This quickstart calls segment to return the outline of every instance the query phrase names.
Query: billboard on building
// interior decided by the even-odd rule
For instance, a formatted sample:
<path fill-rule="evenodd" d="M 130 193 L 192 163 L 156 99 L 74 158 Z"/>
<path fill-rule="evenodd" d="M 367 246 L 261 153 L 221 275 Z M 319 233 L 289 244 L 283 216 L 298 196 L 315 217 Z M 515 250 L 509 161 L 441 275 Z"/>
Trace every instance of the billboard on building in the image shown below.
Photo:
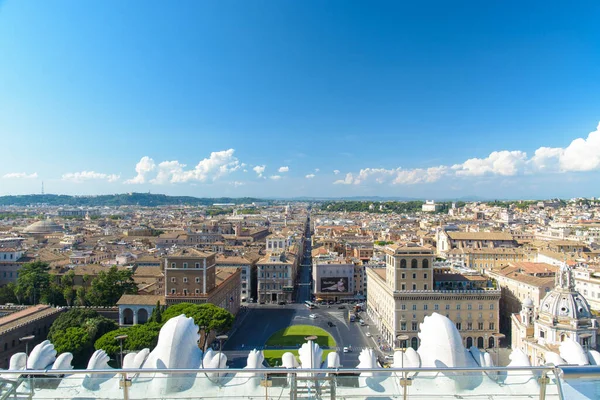
<path fill-rule="evenodd" d="M 349 286 L 347 277 L 320 277 L 320 288 L 321 288 L 320 292 L 339 293 L 345 293 L 349 292 Z"/>

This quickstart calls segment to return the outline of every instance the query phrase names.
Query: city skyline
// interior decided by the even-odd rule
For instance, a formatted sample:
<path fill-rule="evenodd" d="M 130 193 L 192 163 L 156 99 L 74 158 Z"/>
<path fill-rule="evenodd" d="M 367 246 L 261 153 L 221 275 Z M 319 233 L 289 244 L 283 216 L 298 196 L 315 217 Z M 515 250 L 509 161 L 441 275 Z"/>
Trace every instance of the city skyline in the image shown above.
<path fill-rule="evenodd" d="M 50 5 L 27 2 L 0 2 L 0 124 L 5 150 L 0 168 L 0 195 L 40 193 L 43 180 L 46 193 L 86 195 L 134 192 L 146 192 L 203 197 L 251 197 L 266 198 L 371 196 L 448 199 L 472 196 L 505 199 L 596 196 L 600 173 L 600 84 L 599 55 L 595 50 L 600 37 L 595 17 L 600 5 L 586 1 L 565 9 L 556 4 L 526 5 L 511 1 L 500 4 L 425 5 L 379 2 L 374 5 L 336 2 L 183 2 L 167 9 L 161 2 L 104 2 L 81 4 L 65 1 Z"/>

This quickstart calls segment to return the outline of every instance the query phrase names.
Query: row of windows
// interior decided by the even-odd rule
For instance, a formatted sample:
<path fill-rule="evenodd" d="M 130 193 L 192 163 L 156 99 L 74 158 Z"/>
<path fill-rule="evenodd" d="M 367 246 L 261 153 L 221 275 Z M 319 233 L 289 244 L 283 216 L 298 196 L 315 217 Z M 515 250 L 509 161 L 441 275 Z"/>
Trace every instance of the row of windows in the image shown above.
<path fill-rule="evenodd" d="M 187 289 L 183 289 L 183 295 L 188 295 L 189 293 Z M 174 288 L 171 289 L 171 294 L 176 294 L 176 289 Z M 200 289 L 195 289 L 195 294 L 199 294 L 201 293 Z"/>
<path fill-rule="evenodd" d="M 3 260 L 4 259 L 6 260 L 8 255 L 9 254 L 5 253 L 4 254 Z M 11 252 L 10 257 L 9 259 L 13 259 L 14 253 L 13 255 Z"/>
<path fill-rule="evenodd" d="M 171 281 L 172 283 L 176 283 L 177 282 L 177 278 L 173 277 L 171 277 Z M 188 283 L 188 278 L 186 277 L 182 277 L 183 283 Z M 196 283 L 200 283 L 200 281 L 201 281 L 199 277 L 196 277 L 195 280 Z"/>
<path fill-rule="evenodd" d="M 413 331 L 417 331 L 418 329 L 418 322 L 411 322 L 411 330 Z M 401 322 L 400 326 L 400 330 L 402 331 L 406 331 L 407 329 L 407 323 L 405 322 Z M 484 330 L 484 323 L 480 321 L 477 325 L 477 330 Z M 466 330 L 473 330 L 473 323 L 469 322 L 467 323 L 466 324 Z M 488 325 L 488 329 L 490 330 L 494 330 L 495 328 L 495 323 L 491 321 Z M 458 322 L 456 326 L 459 331 L 464 329 L 463 328 L 462 323 Z"/>
<path fill-rule="evenodd" d="M 401 279 L 406 279 L 406 273 L 401 273 Z M 412 279 L 417 279 L 417 273 L 412 273 Z M 428 278 L 428 274 L 427 273 L 423 273 L 423 279 L 427 279 Z"/>
<path fill-rule="evenodd" d="M 391 256 L 387 255 L 387 264 L 392 264 L 395 268 L 396 266 L 396 258 Z M 407 268 L 407 260 L 405 259 L 401 259 L 400 262 L 400 268 L 405 269 Z M 418 268 L 418 260 L 416 259 L 412 259 L 411 262 L 411 268 Z M 423 259 L 422 262 L 422 268 L 429 268 L 429 260 L 427 259 Z"/>
<path fill-rule="evenodd" d="M 406 285 L 405 283 L 401 283 L 401 290 L 408 290 L 406 289 Z M 417 284 L 413 283 L 412 285 L 412 289 L 410 290 L 418 290 L 417 288 Z M 428 285 L 426 284 L 424 284 L 423 290 L 428 290 Z"/>
<path fill-rule="evenodd" d="M 266 278 L 288 278 L 288 273 L 286 272 L 282 273 L 281 271 L 279 274 L 279 276 L 278 277 L 276 272 L 272 273 L 267 272 L 266 274 Z M 265 278 L 265 273 L 261 273 L 260 277 L 263 278 Z"/>
<path fill-rule="evenodd" d="M 186 262 L 184 262 L 182 268 L 187 269 L 188 267 L 188 263 Z M 197 262 L 195 264 L 195 268 L 198 269 L 201 267 L 201 264 Z M 172 262 L 171 264 L 171 268 L 177 268 L 176 263 Z"/>
<path fill-rule="evenodd" d="M 5 270 L 3 273 L 3 277 L 6 278 L 7 278 L 7 273 Z M 9 272 L 9 277 L 12 278 L 13 276 L 13 272 L 11 272 L 13 271 Z M 18 278 L 18 272 L 15 272 L 16 277 Z"/>
<path fill-rule="evenodd" d="M 456 305 L 456 310 L 461 310 L 461 304 L 459 303 L 457 304 Z M 417 304 L 413 304 L 412 306 L 412 310 L 415 311 L 417 310 Z M 494 305 L 492 302 L 489 306 L 489 310 L 494 310 Z M 446 304 L 445 307 L 446 310 L 450 310 L 451 306 L 450 304 Z M 472 310 L 472 304 L 467 304 L 467 310 Z M 402 310 L 406 310 L 406 304 L 401 304 L 401 308 Z M 434 304 L 434 310 L 439 310 L 439 306 L 438 304 Z M 423 304 L 423 309 L 426 310 L 428 309 L 428 304 Z M 483 310 L 483 304 L 479 304 L 478 307 L 479 310 Z"/>

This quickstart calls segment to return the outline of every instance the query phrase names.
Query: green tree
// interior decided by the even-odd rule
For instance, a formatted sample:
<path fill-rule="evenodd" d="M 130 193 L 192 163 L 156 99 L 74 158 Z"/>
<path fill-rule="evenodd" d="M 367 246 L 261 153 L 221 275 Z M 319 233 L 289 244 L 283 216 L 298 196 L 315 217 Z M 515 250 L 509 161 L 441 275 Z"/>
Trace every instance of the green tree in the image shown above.
<path fill-rule="evenodd" d="M 123 349 L 129 351 L 138 351 L 146 348 L 153 349 L 157 343 L 161 325 L 154 322 L 149 322 L 145 324 L 140 324 L 125 328 L 121 328 L 107 333 L 102 336 L 95 342 L 94 346 L 96 350 L 101 349 L 110 355 L 118 355 L 120 348 L 120 344 L 115 338 L 121 335 L 125 335 L 129 336 L 123 341 Z"/>
<path fill-rule="evenodd" d="M 206 349 L 210 341 L 210 338 L 229 330 L 233 324 L 234 318 L 233 314 L 224 309 L 209 303 L 202 304 L 184 303 L 180 303 L 169 307 L 163 313 L 162 317 L 165 322 L 174 317 L 183 314 L 194 319 L 195 324 L 199 326 L 201 335 L 199 344 L 202 349 Z"/>
<path fill-rule="evenodd" d="M 15 294 L 15 290 L 16 286 L 14 283 L 10 283 L 6 285 L 1 287 L 0 288 L 0 305 L 4 305 L 8 303 L 16 303 L 19 301 L 18 300 Z"/>
<path fill-rule="evenodd" d="M 87 309 L 72 309 L 61 314 L 54 322 L 49 329 L 48 338 L 53 344 L 59 343 L 67 345 L 70 340 L 74 342 L 82 338 L 81 332 L 71 331 L 68 340 L 61 337 L 71 328 L 79 328 L 84 330 L 87 334 L 87 343 L 73 350 L 74 360 L 73 362 L 75 366 L 85 366 L 94 349 L 93 345 L 96 340 L 107 332 L 114 331 L 118 326 L 116 322 L 102 316 L 95 311 Z"/>
<path fill-rule="evenodd" d="M 36 261 L 34 262 L 24 264 L 19 271 L 19 275 L 16 283 L 15 293 L 20 302 L 27 302 L 30 304 L 38 304 L 47 293 L 50 287 L 50 282 L 49 267 L 47 263 Z"/>
<path fill-rule="evenodd" d="M 89 353 L 90 344 L 91 344 L 89 332 L 84 327 L 68 327 L 62 334 L 54 336 L 53 344 L 58 354 L 65 352 L 70 352 L 73 354 L 74 358 L 79 360 Z"/>
<path fill-rule="evenodd" d="M 123 294 L 133 294 L 137 293 L 137 286 L 133 279 L 133 271 L 128 269 L 118 270 L 116 266 L 112 266 L 108 271 L 102 271 L 92 280 L 90 289 L 86 294 L 86 300 L 90 305 L 97 306 L 114 306 Z"/>
<path fill-rule="evenodd" d="M 161 307 L 160 301 L 157 301 L 155 308 L 153 309 L 151 317 L 150 316 L 150 321 L 158 323 L 162 323 L 162 305 Z"/>
<path fill-rule="evenodd" d="M 76 292 L 74 288 L 75 275 L 74 271 L 70 271 L 61 277 L 61 290 L 62 294 L 67 306 L 72 306 L 75 300 Z"/>

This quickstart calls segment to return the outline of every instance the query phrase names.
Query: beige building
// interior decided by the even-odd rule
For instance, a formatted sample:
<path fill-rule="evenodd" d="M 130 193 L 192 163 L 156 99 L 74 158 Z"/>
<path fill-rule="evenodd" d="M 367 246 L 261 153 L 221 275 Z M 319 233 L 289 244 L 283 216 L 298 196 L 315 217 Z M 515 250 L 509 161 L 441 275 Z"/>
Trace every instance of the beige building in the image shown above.
<path fill-rule="evenodd" d="M 235 315 L 239 309 L 241 298 L 241 268 L 218 268 L 216 264 L 216 255 L 212 253 L 206 253 L 189 247 L 166 257 L 164 267 L 164 281 L 166 304 L 170 305 L 182 302 L 203 303 L 211 303 L 226 309 Z"/>
<path fill-rule="evenodd" d="M 464 232 L 440 230 L 437 236 L 437 254 L 444 255 L 453 248 L 467 248 L 476 249 L 485 248 L 516 247 L 517 243 L 510 233 L 502 232 Z"/>
<path fill-rule="evenodd" d="M 367 278 L 367 312 L 387 342 L 394 345 L 397 335 L 408 334 L 410 346 L 416 349 L 419 344 L 418 333 L 420 324 L 428 314 L 438 313 L 446 316 L 454 322 L 464 341 L 465 346 L 477 346 L 482 348 L 495 347 L 493 334 L 498 332 L 499 324 L 499 308 L 500 291 L 480 289 L 474 290 L 433 290 L 434 286 L 432 265 L 434 257 L 432 249 L 411 245 L 392 245 L 385 248 L 386 268 L 366 268 Z"/>
<path fill-rule="evenodd" d="M 289 260 L 285 252 L 274 251 L 257 262 L 257 280 L 258 286 L 257 290 L 258 300 L 261 303 L 269 303 L 292 302 L 292 297 L 297 264 L 294 259 Z"/>
<path fill-rule="evenodd" d="M 579 343 L 584 350 L 596 348 L 598 329 L 598 324 L 590 309 L 589 305 L 583 296 L 576 290 L 572 268 L 563 265 L 557 275 L 556 287 L 546 295 L 538 307 L 529 299 L 525 300 L 521 312 L 511 316 L 512 328 L 512 349 L 520 349 L 529 356 L 532 365 L 543 365 L 549 362 L 553 362 L 560 353 L 560 345 L 567 340 L 572 340 Z M 551 358 L 549 353 L 553 353 Z"/>

